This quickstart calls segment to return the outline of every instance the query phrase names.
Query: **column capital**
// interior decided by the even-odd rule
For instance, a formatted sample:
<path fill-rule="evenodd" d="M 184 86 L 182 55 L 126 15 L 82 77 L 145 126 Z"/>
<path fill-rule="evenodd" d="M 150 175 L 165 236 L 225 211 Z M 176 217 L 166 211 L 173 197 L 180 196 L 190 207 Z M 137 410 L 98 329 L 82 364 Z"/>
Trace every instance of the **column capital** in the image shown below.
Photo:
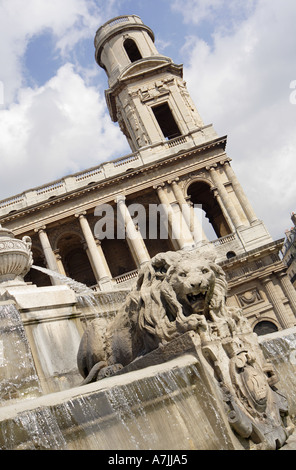
<path fill-rule="evenodd" d="M 221 159 L 220 164 L 221 166 L 228 165 L 230 166 L 230 163 L 231 159 L 229 158 L 226 159 L 222 160 Z"/>
<path fill-rule="evenodd" d="M 218 166 L 217 163 L 215 163 L 209 166 L 206 166 L 206 170 L 209 171 L 215 171 L 215 170 L 217 167 Z"/>
<path fill-rule="evenodd" d="M 153 189 L 158 190 L 162 189 L 165 185 L 165 183 L 163 182 L 161 183 L 160 183 L 156 185 L 153 186 Z"/>
<path fill-rule="evenodd" d="M 76 219 L 77 218 L 83 217 L 88 213 L 86 211 L 82 211 L 75 214 Z"/>
<path fill-rule="evenodd" d="M 259 279 L 264 283 L 273 282 L 272 279 L 271 275 L 270 274 L 265 276 L 259 277 Z"/>
<path fill-rule="evenodd" d="M 46 225 L 42 226 L 39 227 L 34 229 L 34 232 L 37 233 L 42 232 L 40 231 L 45 231 L 46 227 Z"/>
<path fill-rule="evenodd" d="M 167 181 L 167 183 L 171 185 L 174 184 L 178 184 L 178 183 L 180 179 L 179 177 L 174 177 L 176 178 L 173 178 Z"/>
<path fill-rule="evenodd" d="M 120 203 L 125 203 L 126 197 L 124 194 L 118 194 L 120 195 L 116 196 L 115 201 L 114 199 L 115 203 L 119 204 Z"/>

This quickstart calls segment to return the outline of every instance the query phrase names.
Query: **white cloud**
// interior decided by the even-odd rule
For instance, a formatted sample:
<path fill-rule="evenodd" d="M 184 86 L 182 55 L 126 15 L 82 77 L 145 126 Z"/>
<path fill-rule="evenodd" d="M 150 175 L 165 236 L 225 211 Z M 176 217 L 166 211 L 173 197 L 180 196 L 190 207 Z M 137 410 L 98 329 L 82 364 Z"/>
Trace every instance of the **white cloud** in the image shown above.
<path fill-rule="evenodd" d="M 188 23 L 192 23 L 196 25 L 200 25 L 205 21 L 213 22 L 217 20 L 218 17 L 222 15 L 223 19 L 220 25 L 225 24 L 226 18 L 229 22 L 229 24 L 234 24 L 245 16 L 251 12 L 258 0 L 173 0 L 172 9 L 182 14 L 185 22 Z"/>
<path fill-rule="evenodd" d="M 23 58 L 27 47 L 30 40 L 45 31 L 49 31 L 54 35 L 57 52 L 64 55 L 68 52 L 82 39 L 93 36 L 96 29 L 105 16 L 103 9 L 104 3 L 100 9 L 94 0 L 26 0 L 1 0 L 0 5 L 0 78 L 4 85 L 4 92 L 5 104 L 9 105 L 15 99 L 17 91 L 24 85 L 24 67 Z"/>
<path fill-rule="evenodd" d="M 258 0 L 256 7 L 248 17 L 236 24 L 234 29 L 226 31 L 219 25 L 215 31 L 211 46 L 197 37 L 189 37 L 184 47 L 184 53 L 188 54 L 189 61 L 184 73 L 191 94 L 205 122 L 213 122 L 219 134 L 228 134 L 228 154 L 233 160 L 233 166 L 255 208 L 258 216 L 264 219 L 273 236 L 282 238 L 285 228 L 290 226 L 290 212 L 296 209 L 295 191 L 296 149 L 295 120 L 296 116 L 296 105 L 292 105 L 289 99 L 291 93 L 290 82 L 296 78 L 295 56 L 296 44 L 296 37 L 294 33 L 296 13 L 296 4 L 294 0 L 279 2 L 275 0 Z M 214 8 L 219 2 L 214 1 L 204 2 L 195 0 L 193 6 L 210 5 Z M 232 5 L 242 2 L 232 0 Z M 209 14 L 209 10 L 204 9 L 204 15 Z"/>
<path fill-rule="evenodd" d="M 104 98 L 98 90 L 90 85 L 98 67 L 94 64 L 90 67 L 74 66 L 67 61 L 74 46 L 83 38 L 93 38 L 96 30 L 110 12 L 113 2 L 97 2 L 92 0 L 28 0 L 0 0 L 0 79 L 4 89 L 4 106 L 0 107 L 0 138 L 1 172 L 0 198 L 6 198 L 32 187 L 47 183 L 66 174 L 97 165 L 103 161 L 129 152 L 125 139 L 117 127 L 111 121 Z M 49 31 L 52 35 L 57 54 L 63 59 L 64 64 L 43 86 L 29 87 L 26 81 L 26 71 L 24 65 L 24 54 L 31 39 L 37 37 L 45 31 Z"/>
<path fill-rule="evenodd" d="M 57 75 L 47 82 L 44 86 L 35 89 L 25 88 L 21 90 L 18 103 L 0 113 L 0 151 L 2 164 L 1 169 L 1 194 L 3 198 L 17 193 L 32 187 L 47 183 L 66 174 L 76 172 L 98 164 L 108 159 L 128 153 L 127 144 L 118 127 L 112 124 L 110 117 L 107 113 L 105 101 L 95 88 L 86 86 L 85 82 L 73 69 L 72 64 L 66 64 L 58 70 Z"/>

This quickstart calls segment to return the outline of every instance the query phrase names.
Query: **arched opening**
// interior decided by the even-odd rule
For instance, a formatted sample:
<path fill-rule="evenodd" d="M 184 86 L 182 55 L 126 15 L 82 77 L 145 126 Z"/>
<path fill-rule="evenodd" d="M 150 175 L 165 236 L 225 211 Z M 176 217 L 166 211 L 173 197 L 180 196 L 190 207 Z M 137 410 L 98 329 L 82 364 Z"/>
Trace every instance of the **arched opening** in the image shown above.
<path fill-rule="evenodd" d="M 113 278 L 117 277 L 127 272 L 134 271 L 137 267 L 133 258 L 129 247 L 126 239 L 119 239 L 121 240 L 107 238 L 101 241 L 101 245 L 110 271 Z"/>
<path fill-rule="evenodd" d="M 233 258 L 237 255 L 236 254 L 234 251 L 230 251 L 226 253 L 226 258 L 229 259 Z"/>
<path fill-rule="evenodd" d="M 257 323 L 255 327 L 254 328 L 254 332 L 259 336 L 264 335 L 278 331 L 278 330 L 277 326 L 273 323 L 269 321 L 262 321 L 258 323 Z"/>
<path fill-rule="evenodd" d="M 128 38 L 128 39 L 125 40 L 123 45 L 124 45 L 125 50 L 129 58 L 132 63 L 143 58 L 139 50 L 137 45 L 133 39 Z"/>
<path fill-rule="evenodd" d="M 82 244 L 81 238 L 76 234 L 67 233 L 69 234 L 64 234 L 62 238 L 58 242 L 58 247 L 59 251 L 66 274 L 69 277 L 88 286 L 94 285 L 97 283 L 86 252 Z"/>
<path fill-rule="evenodd" d="M 187 191 L 188 196 L 190 196 L 191 202 L 194 204 L 195 210 L 204 212 L 204 217 L 201 221 L 204 230 L 209 239 L 218 238 L 231 234 L 230 228 L 224 216 L 220 206 L 214 196 L 210 186 L 208 183 L 201 181 L 194 181 L 189 187 Z M 210 226 L 207 226 L 209 222 Z"/>

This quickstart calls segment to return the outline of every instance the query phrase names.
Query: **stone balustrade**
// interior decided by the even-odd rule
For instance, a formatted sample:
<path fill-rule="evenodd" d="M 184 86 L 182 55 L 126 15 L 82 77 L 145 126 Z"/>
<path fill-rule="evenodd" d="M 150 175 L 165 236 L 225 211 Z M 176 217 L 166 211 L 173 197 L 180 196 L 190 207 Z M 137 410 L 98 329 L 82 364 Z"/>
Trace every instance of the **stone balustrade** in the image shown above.
<path fill-rule="evenodd" d="M 23 193 L 14 196 L 0 201 L 0 216 L 6 216 L 13 211 L 17 211 L 48 200 L 49 199 L 58 196 L 86 187 L 92 183 L 98 183 L 108 178 L 116 177 L 129 170 L 141 167 L 162 157 L 169 156 L 172 150 L 174 153 L 176 147 L 186 150 L 189 145 L 191 149 L 193 144 L 203 147 L 204 142 L 212 141 L 212 125 L 201 127 L 187 134 L 165 142 L 162 141 L 150 146 L 144 147 L 137 152 L 129 154 L 114 160 L 103 163 L 97 166 L 62 178 L 44 185 L 28 190 Z"/>

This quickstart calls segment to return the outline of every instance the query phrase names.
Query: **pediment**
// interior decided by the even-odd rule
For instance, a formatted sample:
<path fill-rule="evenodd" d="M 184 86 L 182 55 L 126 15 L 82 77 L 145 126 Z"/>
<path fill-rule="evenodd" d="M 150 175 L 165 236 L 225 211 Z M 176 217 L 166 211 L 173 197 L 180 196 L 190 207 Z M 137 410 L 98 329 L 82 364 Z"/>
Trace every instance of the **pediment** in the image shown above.
<path fill-rule="evenodd" d="M 119 81 L 127 80 L 136 77 L 141 74 L 154 71 L 157 69 L 162 68 L 169 65 L 173 65 L 176 67 L 169 58 L 163 57 L 158 58 L 154 57 L 149 58 L 145 58 L 138 61 L 131 65 L 121 73 L 119 77 Z"/>

